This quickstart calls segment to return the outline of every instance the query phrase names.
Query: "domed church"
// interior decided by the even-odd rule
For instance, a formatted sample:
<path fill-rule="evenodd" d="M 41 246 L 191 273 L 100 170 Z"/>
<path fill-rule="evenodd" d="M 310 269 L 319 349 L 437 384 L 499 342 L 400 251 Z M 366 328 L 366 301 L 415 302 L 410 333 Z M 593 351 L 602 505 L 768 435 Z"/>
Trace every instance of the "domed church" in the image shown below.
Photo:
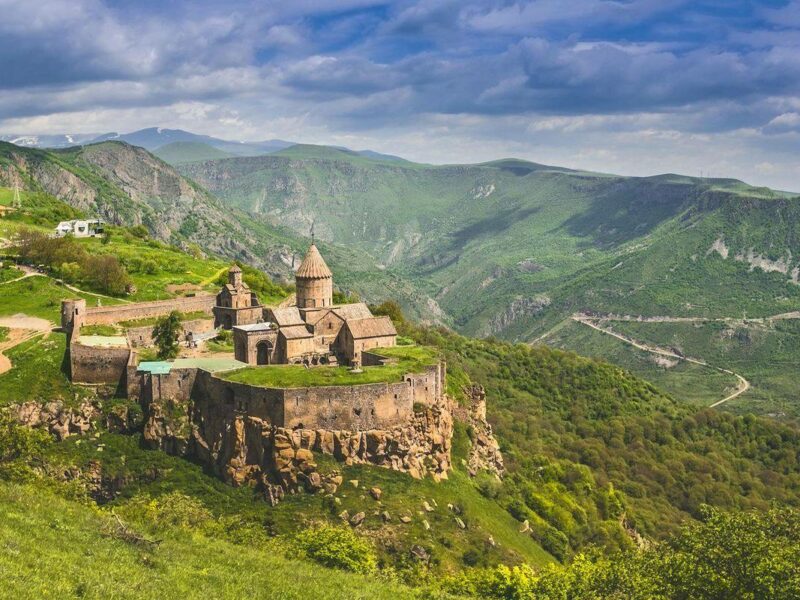
<path fill-rule="evenodd" d="M 362 364 L 362 351 L 396 345 L 397 332 L 389 317 L 373 315 L 365 303 L 333 304 L 333 275 L 316 245 L 312 243 L 295 274 L 296 288 L 296 300 L 294 305 L 276 308 L 260 307 L 254 294 L 245 300 L 250 291 L 235 271 L 238 267 L 232 267 L 228 283 L 219 294 L 217 302 L 220 316 L 224 319 L 231 314 L 231 305 L 219 306 L 220 302 L 228 303 L 228 299 L 241 296 L 241 311 L 236 315 L 242 318 L 219 323 L 224 327 L 229 322 L 233 331 L 235 359 L 251 364 L 304 364 L 308 366 L 344 364 L 358 366 Z M 260 315 L 244 312 L 255 308 L 261 311 Z"/>

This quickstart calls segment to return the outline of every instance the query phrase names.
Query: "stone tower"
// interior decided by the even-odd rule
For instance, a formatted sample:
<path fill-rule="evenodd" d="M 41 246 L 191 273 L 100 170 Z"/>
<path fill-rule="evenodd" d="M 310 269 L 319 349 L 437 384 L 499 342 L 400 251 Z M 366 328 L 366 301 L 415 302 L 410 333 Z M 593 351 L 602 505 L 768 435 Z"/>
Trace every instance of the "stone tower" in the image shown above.
<path fill-rule="evenodd" d="M 61 327 L 70 337 L 73 332 L 78 332 L 83 325 L 85 320 L 86 306 L 86 299 L 79 299 L 62 300 L 61 307 Z"/>
<path fill-rule="evenodd" d="M 303 261 L 295 274 L 296 284 L 296 295 L 298 308 L 316 308 L 332 306 L 333 283 L 332 274 L 314 243 L 312 243 Z"/>
<path fill-rule="evenodd" d="M 228 275 L 228 283 L 236 288 L 240 288 L 242 283 L 242 270 L 238 265 L 234 264 L 229 270 Z"/>

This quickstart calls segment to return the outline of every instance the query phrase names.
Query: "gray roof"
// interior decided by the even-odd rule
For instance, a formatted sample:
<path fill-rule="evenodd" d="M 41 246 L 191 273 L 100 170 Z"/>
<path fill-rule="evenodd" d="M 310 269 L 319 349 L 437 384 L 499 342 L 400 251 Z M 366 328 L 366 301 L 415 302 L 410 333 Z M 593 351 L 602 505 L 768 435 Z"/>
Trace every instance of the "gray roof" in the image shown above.
<path fill-rule="evenodd" d="M 274 320 L 279 326 L 283 327 L 295 325 L 303 325 L 304 322 L 297 307 L 293 306 L 294 307 L 276 308 L 269 309 Z"/>
<path fill-rule="evenodd" d="M 330 270 L 319 252 L 315 244 L 312 243 L 303 261 L 295 273 L 295 278 L 318 279 L 324 279 L 331 278 L 332 274 Z"/>
<path fill-rule="evenodd" d="M 278 332 L 286 338 L 284 339 L 300 339 L 313 337 L 313 334 L 307 330 L 305 326 L 297 325 L 298 326 L 281 327 Z"/>
<path fill-rule="evenodd" d="M 233 327 L 234 331 L 236 329 L 248 332 L 259 331 L 265 331 L 273 329 L 273 324 L 270 322 L 262 322 L 258 323 L 243 325 L 238 325 Z"/>
<path fill-rule="evenodd" d="M 358 303 L 346 304 L 334 306 L 330 309 L 345 320 L 371 318 L 373 316 L 367 304 L 359 301 Z"/>
<path fill-rule="evenodd" d="M 362 339 L 375 337 L 396 336 L 397 332 L 391 320 L 388 316 L 382 316 L 378 317 L 373 317 L 362 319 L 352 319 L 346 321 L 346 326 L 350 331 L 354 339 Z"/>

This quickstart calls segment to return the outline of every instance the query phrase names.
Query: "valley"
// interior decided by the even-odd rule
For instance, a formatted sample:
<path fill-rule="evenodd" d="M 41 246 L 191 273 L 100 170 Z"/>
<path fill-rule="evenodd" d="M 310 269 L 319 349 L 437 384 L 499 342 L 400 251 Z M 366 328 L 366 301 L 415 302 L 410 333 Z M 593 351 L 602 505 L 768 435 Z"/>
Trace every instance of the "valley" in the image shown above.
<path fill-rule="evenodd" d="M 670 175 L 645 178 L 630 178 L 576 171 L 515 160 L 472 165 L 436 166 L 373 160 L 329 147 L 295 146 L 266 156 L 181 163 L 180 171 L 209 189 L 226 203 L 245 210 L 268 223 L 288 226 L 301 236 L 313 226 L 318 236 L 332 244 L 358 247 L 388 274 L 400 277 L 425 295 L 399 298 L 408 312 L 427 315 L 466 334 L 530 342 L 542 339 L 559 347 L 581 350 L 580 337 L 569 339 L 570 327 L 558 337 L 541 337 L 573 313 L 641 315 L 645 321 L 664 315 L 675 324 L 720 319 L 757 320 L 797 310 L 800 300 L 797 231 L 800 224 L 800 204 L 791 194 L 753 187 L 731 179 L 704 179 Z M 774 414 L 774 403 L 786 405 L 794 396 L 780 385 L 765 390 L 765 379 L 781 377 L 782 366 L 763 366 L 774 374 L 759 378 L 735 400 L 746 410 Z M 710 404 L 726 396 L 666 369 L 654 376 L 672 390 Z M 736 370 L 723 356 L 718 368 Z M 640 330 L 643 342 L 659 343 Z M 593 347 L 592 354 L 615 360 Z M 725 381 L 723 371 L 710 379 Z"/>

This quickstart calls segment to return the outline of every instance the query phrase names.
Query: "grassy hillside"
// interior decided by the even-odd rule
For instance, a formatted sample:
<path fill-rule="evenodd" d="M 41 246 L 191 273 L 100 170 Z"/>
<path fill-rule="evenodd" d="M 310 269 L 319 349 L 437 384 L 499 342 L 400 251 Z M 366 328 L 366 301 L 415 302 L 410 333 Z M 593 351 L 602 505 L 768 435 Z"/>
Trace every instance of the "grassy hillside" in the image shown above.
<path fill-rule="evenodd" d="M 658 539 L 675 532 L 681 523 L 701 516 L 704 503 L 724 509 L 766 508 L 772 500 L 797 505 L 800 500 L 800 477 L 796 465 L 800 442 L 800 431 L 795 427 L 752 415 L 736 416 L 720 411 L 699 409 L 677 401 L 647 383 L 609 364 L 550 349 L 468 339 L 449 333 L 428 330 L 412 333 L 421 341 L 444 348 L 451 379 L 461 373 L 486 387 L 489 419 L 498 435 L 510 473 L 501 487 L 488 486 L 486 491 L 518 518 L 536 524 L 538 539 L 558 557 L 591 543 L 610 548 L 626 548 L 631 542 L 619 525 L 625 522 L 647 535 Z"/>
<path fill-rule="evenodd" d="M 0 555 L 0 568 L 3 572 L 3 595 L 20 599 L 57 598 L 130 598 L 157 597 L 170 599 L 255 597 L 281 599 L 304 599 L 314 589 L 314 597 L 323 599 L 354 598 L 420 598 L 421 594 L 405 586 L 366 576 L 328 569 L 307 561 L 284 557 L 280 548 L 260 547 L 219 539 L 192 531 L 191 527 L 167 527 L 158 532 L 159 545 L 153 549 L 129 540 L 115 532 L 116 522 L 110 513 L 64 498 L 41 484 L 11 484 L 0 481 L 0 506 L 5 517 L 0 524 L 0 531 L 6 551 Z"/>
<path fill-rule="evenodd" d="M 502 483 L 484 472 L 471 479 L 464 465 L 476 432 L 459 421 L 453 442 L 453 469 L 447 481 L 415 480 L 404 474 L 374 467 L 338 464 L 327 456 L 315 456 L 322 472 L 338 471 L 345 481 L 333 495 L 295 494 L 271 508 L 255 489 L 229 487 L 186 460 L 142 448 L 140 430 L 124 434 L 108 432 L 101 417 L 90 435 L 55 442 L 8 425 L 0 415 L 0 508 L 5 516 L 0 531 L 10 551 L 0 554 L 0 568 L 13 574 L 4 587 L 20 597 L 134 597 L 156 594 L 166 597 L 303 597 L 436 598 L 451 592 L 502 598 L 527 579 L 509 576 L 504 587 L 474 587 L 472 581 L 516 565 L 558 578 L 560 589 L 572 589 L 576 580 L 594 581 L 598 568 L 624 581 L 613 565 L 650 559 L 636 553 L 636 532 L 656 541 L 666 539 L 683 525 L 704 518 L 707 504 L 723 510 L 767 510 L 772 503 L 793 506 L 800 504 L 800 432 L 796 427 L 757 417 L 693 408 L 614 365 L 546 348 L 467 338 L 448 331 L 411 325 L 387 304 L 376 311 L 392 314 L 401 333 L 444 354 L 448 365 L 448 388 L 459 403 L 464 401 L 463 387 L 477 382 L 486 388 L 489 416 L 509 469 Z M 2 402 L 92 399 L 104 414 L 127 401 L 97 396 L 95 390 L 70 384 L 62 371 L 63 335 L 50 333 L 10 350 L 14 369 L 0 376 Z M 107 242 L 85 241 L 124 260 L 164 258 L 183 265 L 171 275 L 150 272 L 152 288 L 213 280 L 224 263 L 181 254 L 177 248 L 151 247 L 131 230 L 117 229 Z M 5 313 L 26 311 L 36 295 L 11 287 L 19 284 L 56 285 L 50 278 L 34 277 L 4 287 Z M 333 557 L 351 556 L 361 574 L 323 568 Z M 365 512 L 364 524 L 354 531 L 342 525 L 340 512 Z M 605 556 L 592 565 L 592 577 L 580 571 L 586 563 L 582 553 L 596 545 Z M 411 554 L 417 545 L 427 558 L 421 562 Z M 368 491 L 375 485 L 383 491 L 379 502 Z M 645 582 L 658 581 L 654 572 L 644 570 Z M 346 532 L 327 537 L 330 526 Z M 426 360 L 418 348 L 412 359 Z M 318 549 L 315 536 L 328 540 Z M 555 562 L 571 563 L 564 571 Z M 682 597 L 682 587 L 669 597 Z M 575 592 L 572 598 L 594 597 Z"/>

